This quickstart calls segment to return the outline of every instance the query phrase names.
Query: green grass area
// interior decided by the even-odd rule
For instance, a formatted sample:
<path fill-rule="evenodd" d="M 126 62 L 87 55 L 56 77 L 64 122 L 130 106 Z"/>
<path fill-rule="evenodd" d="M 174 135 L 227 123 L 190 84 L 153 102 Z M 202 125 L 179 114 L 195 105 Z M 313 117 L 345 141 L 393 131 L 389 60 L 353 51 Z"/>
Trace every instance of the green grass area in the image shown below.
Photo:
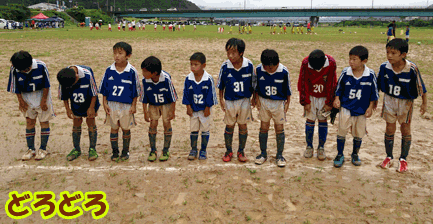
<path fill-rule="evenodd" d="M 108 32 L 108 25 L 103 25 L 102 30 L 98 32 L 97 30 L 90 31 L 89 28 L 80 28 L 73 25 L 67 26 L 63 29 L 44 29 L 42 32 L 33 30 L 14 31 L 4 30 L 0 30 L 2 39 L 12 39 L 21 38 L 26 39 L 88 39 L 92 40 L 103 39 L 136 38 L 161 39 L 194 39 L 198 38 L 217 39 L 226 39 L 232 36 L 239 37 L 247 41 L 261 41 L 265 40 L 272 41 L 306 41 L 332 43 L 334 42 L 361 43 L 386 43 L 386 35 L 380 33 L 385 33 L 387 28 L 369 28 L 347 27 L 342 28 L 338 27 L 319 27 L 314 29 L 315 35 L 310 35 L 290 34 L 290 28 L 287 29 L 287 34 L 280 34 L 271 35 L 269 27 L 253 27 L 253 34 L 238 34 L 238 27 L 233 27 L 233 34 L 228 34 L 229 27 L 225 26 L 224 34 L 217 33 L 218 26 L 197 26 L 197 30 L 193 32 L 193 25 L 186 26 L 186 31 L 168 32 L 168 27 L 164 33 L 159 25 L 156 33 L 151 25 L 146 25 L 146 31 L 139 30 L 132 32 L 127 31 L 117 32 L 117 24 L 112 24 L 113 32 Z M 429 28 L 411 28 L 410 39 L 411 43 L 416 43 L 420 42 L 423 46 L 433 44 L 433 29 Z M 396 36 L 404 38 L 404 35 L 400 35 L 401 28 L 398 28 Z M 276 32 L 280 32 L 279 27 Z M 303 31 L 306 32 L 306 27 Z M 341 33 L 339 29 L 343 30 Z"/>

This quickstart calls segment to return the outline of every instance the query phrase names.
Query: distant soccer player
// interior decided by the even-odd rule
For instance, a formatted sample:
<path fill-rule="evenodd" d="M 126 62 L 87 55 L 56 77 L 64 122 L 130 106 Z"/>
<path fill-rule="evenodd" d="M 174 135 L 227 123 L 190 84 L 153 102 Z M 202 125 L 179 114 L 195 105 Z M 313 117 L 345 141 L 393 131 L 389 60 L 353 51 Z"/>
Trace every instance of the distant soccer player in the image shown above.
<path fill-rule="evenodd" d="M 20 51 L 13 54 L 10 60 L 12 64 L 10 71 L 7 89 L 7 91 L 16 94 L 18 99 L 19 109 L 26 119 L 26 136 L 28 151 L 22 156 L 22 160 L 29 160 L 35 156 L 35 160 L 43 160 L 50 152 L 46 149 L 50 133 L 50 127 L 49 120 L 55 117 L 51 99 L 49 74 L 47 67 L 44 62 L 32 58 L 28 51 Z M 36 118 L 38 118 L 41 126 L 41 143 L 40 147 L 36 152 L 35 145 L 35 130 Z"/>
<path fill-rule="evenodd" d="M 121 31 L 121 22 L 119 20 L 118 25 L 118 31 Z"/>
<path fill-rule="evenodd" d="M 131 24 L 132 22 L 131 26 L 132 25 L 131 31 L 135 31 L 136 29 L 136 24 L 135 20 L 132 20 Z"/>
<path fill-rule="evenodd" d="M 305 128 L 307 147 L 303 157 L 310 158 L 313 156 L 313 137 L 315 124 L 315 120 L 319 120 L 319 145 L 317 149 L 317 158 L 320 160 L 325 160 L 326 158 L 324 146 L 328 132 L 327 114 L 331 110 L 335 95 L 335 90 L 337 82 L 336 69 L 336 63 L 333 57 L 327 55 L 321 50 L 318 49 L 311 52 L 308 57 L 303 59 L 298 80 L 298 90 L 300 94 L 300 103 L 304 108 L 304 115 L 306 118 L 306 130 Z"/>
<path fill-rule="evenodd" d="M 157 159 L 156 140 L 158 121 L 162 116 L 162 119 L 164 130 L 164 144 L 162 154 L 159 158 L 160 161 L 165 161 L 169 159 L 169 151 L 172 135 L 172 131 L 171 120 L 175 118 L 175 107 L 177 98 L 177 94 L 175 90 L 169 74 L 162 70 L 161 60 L 153 56 L 150 56 L 143 61 L 141 65 L 142 73 L 144 78 L 142 80 L 144 93 L 142 102 L 143 104 L 143 108 L 144 118 L 146 122 L 150 122 L 149 131 L 148 133 L 151 150 L 149 154 L 148 160 L 152 162 Z"/>
<path fill-rule="evenodd" d="M 185 80 L 183 98 L 182 102 L 187 108 L 187 113 L 190 117 L 190 126 L 191 132 L 190 136 L 191 142 L 191 150 L 188 157 L 189 160 L 193 160 L 197 158 L 198 153 L 197 144 L 199 131 L 201 131 L 201 149 L 199 155 L 199 159 L 206 159 L 206 149 L 208 144 L 210 133 L 210 128 L 212 121 L 211 107 L 217 104 L 217 99 L 213 77 L 207 73 L 204 69 L 206 66 L 206 58 L 204 54 L 200 52 L 195 52 L 190 58 L 190 63 L 191 73 L 188 74 Z"/>
<path fill-rule="evenodd" d="M 88 127 L 89 139 L 90 144 L 88 158 L 91 161 L 98 159 L 98 155 L 96 151 L 97 133 L 97 127 L 95 121 L 100 104 L 97 96 L 98 92 L 92 69 L 89 67 L 81 65 L 75 65 L 62 69 L 57 75 L 57 79 L 59 82 L 59 98 L 63 100 L 68 118 L 73 119 L 73 124 L 72 137 L 74 149 L 67 155 L 67 160 L 70 161 L 74 160 L 81 155 L 80 141 L 81 135 L 81 126 L 84 117 L 86 121 Z"/>
<path fill-rule="evenodd" d="M 155 21 L 154 26 L 154 31 L 157 31 L 157 23 Z"/>
<path fill-rule="evenodd" d="M 404 172 L 408 170 L 406 159 L 409 153 L 411 142 L 411 121 L 414 101 L 418 96 L 422 96 L 422 102 L 420 110 L 421 115 L 425 114 L 427 107 L 427 92 L 419 70 L 416 64 L 406 59 L 408 51 L 408 42 L 400 38 L 397 38 L 390 41 L 386 46 L 386 52 L 388 61 L 383 63 L 380 67 L 378 75 L 378 87 L 384 94 L 382 112 L 382 116 L 386 122 L 385 142 L 386 156 L 385 160 L 379 166 L 383 168 L 388 168 L 392 166 L 394 140 L 394 136 L 396 129 L 396 122 L 400 123 L 400 128 L 402 136 L 401 148 L 401 152 L 397 169 L 398 172 Z"/>
<path fill-rule="evenodd" d="M 93 23 L 91 22 L 90 21 L 89 26 L 90 30 L 93 30 Z"/>
<path fill-rule="evenodd" d="M 406 41 L 409 42 L 409 35 L 410 29 L 408 24 L 406 27 L 405 36 L 406 34 Z"/>
<path fill-rule="evenodd" d="M 123 32 L 124 30 L 125 32 L 126 25 L 126 21 L 124 18 L 122 25 Z"/>
<path fill-rule="evenodd" d="M 356 166 L 361 166 L 361 161 L 359 157 L 359 151 L 362 143 L 362 139 L 366 134 L 366 118 L 370 118 L 373 113 L 373 109 L 377 102 L 379 96 L 378 93 L 376 76 L 373 70 L 367 67 L 366 64 L 368 60 L 368 49 L 362 46 L 356 46 L 349 51 L 349 67 L 344 68 L 338 80 L 336 91 L 336 96 L 333 105 L 335 108 L 340 109 L 337 137 L 337 147 L 338 153 L 334 161 L 334 166 L 338 168 L 342 166 L 344 162 L 344 149 L 347 133 L 350 129 L 353 137 L 353 150 L 351 156 L 351 162 Z"/>
<path fill-rule="evenodd" d="M 112 31 L 111 24 L 110 22 L 108 25 L 108 30 L 111 31 Z"/>
<path fill-rule="evenodd" d="M 282 154 L 284 150 L 285 139 L 284 126 L 286 119 L 286 114 L 289 108 L 291 92 L 290 83 L 290 79 L 288 69 L 280 63 L 278 53 L 274 50 L 265 49 L 261 55 L 261 64 L 256 68 L 257 80 L 257 85 L 254 98 L 256 103 L 256 106 L 259 111 L 259 118 L 261 121 L 259 136 L 259 142 L 261 153 L 255 158 L 255 163 L 259 165 L 263 164 L 267 159 L 267 142 L 271 118 L 273 120 L 276 136 L 277 149 L 276 158 L 277 166 L 282 167 L 286 166 L 286 160 Z"/>

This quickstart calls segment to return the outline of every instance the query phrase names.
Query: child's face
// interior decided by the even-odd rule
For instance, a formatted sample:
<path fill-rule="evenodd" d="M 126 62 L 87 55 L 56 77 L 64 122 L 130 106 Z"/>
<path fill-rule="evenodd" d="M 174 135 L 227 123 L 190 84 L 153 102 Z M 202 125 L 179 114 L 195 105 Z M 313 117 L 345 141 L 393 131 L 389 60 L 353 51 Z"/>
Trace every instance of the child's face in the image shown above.
<path fill-rule="evenodd" d="M 143 77 L 146 79 L 149 79 L 155 76 L 156 76 L 157 73 L 156 72 L 152 73 L 151 72 L 144 68 L 142 70 Z"/>
<path fill-rule="evenodd" d="M 236 48 L 232 47 L 227 50 L 227 57 L 230 61 L 232 64 L 240 61 L 242 56 L 242 54 L 240 54 Z"/>
<path fill-rule="evenodd" d="M 352 70 L 356 70 L 362 68 L 365 64 L 367 61 L 367 59 L 363 60 L 361 60 L 359 56 L 355 55 L 350 55 L 349 58 L 349 64 L 352 69 Z"/>
<path fill-rule="evenodd" d="M 263 65 L 264 70 L 268 73 L 271 74 L 273 74 L 277 69 L 279 65 Z"/>
<path fill-rule="evenodd" d="M 121 48 L 116 48 L 118 49 L 114 49 L 113 52 L 114 59 L 116 63 L 117 64 L 121 64 L 125 62 L 130 58 L 131 54 L 129 55 L 128 56 L 125 50 Z"/>
<path fill-rule="evenodd" d="M 407 53 L 402 53 L 398 50 L 391 48 L 387 47 L 389 48 L 386 48 L 387 58 L 388 60 L 391 64 L 395 64 L 401 62 L 405 58 Z"/>
<path fill-rule="evenodd" d="M 206 63 L 202 64 L 198 61 L 194 60 L 191 60 L 190 63 L 190 67 L 191 71 L 195 74 L 201 73 L 204 69 L 206 67 Z"/>

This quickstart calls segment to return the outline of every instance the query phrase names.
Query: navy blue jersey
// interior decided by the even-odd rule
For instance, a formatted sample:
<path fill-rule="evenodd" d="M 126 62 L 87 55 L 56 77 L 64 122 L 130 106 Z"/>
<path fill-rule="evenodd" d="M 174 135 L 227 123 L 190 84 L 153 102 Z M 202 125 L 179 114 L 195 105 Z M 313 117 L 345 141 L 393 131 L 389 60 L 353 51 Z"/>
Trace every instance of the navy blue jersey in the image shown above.
<path fill-rule="evenodd" d="M 339 78 L 336 91 L 336 96 L 338 96 L 340 100 L 341 107 L 345 108 L 349 110 L 352 116 L 364 115 L 369 106 L 371 101 L 377 101 L 379 97 L 378 93 L 376 76 L 373 70 L 366 66 L 362 75 L 360 78 L 354 77 L 351 67 L 344 68 Z"/>
<path fill-rule="evenodd" d="M 44 62 L 34 59 L 33 60 L 29 73 L 22 73 L 12 66 L 11 66 L 9 79 L 7 89 L 8 92 L 19 94 L 23 92 L 33 92 L 41 90 L 45 88 L 50 88 L 49 74 L 46 66 Z"/>
<path fill-rule="evenodd" d="M 418 69 L 415 63 L 406 60 L 406 64 L 404 69 L 399 73 L 396 74 L 392 68 L 392 65 L 388 61 L 382 64 L 380 68 L 377 80 L 379 90 L 390 96 L 397 98 L 404 99 L 415 99 L 423 94 L 427 92 L 419 70 Z"/>
<path fill-rule="evenodd" d="M 287 96 L 291 96 L 290 79 L 288 69 L 280 63 L 276 71 L 272 74 L 267 73 L 261 64 L 256 68 L 257 78 L 257 86 L 256 90 L 261 97 L 273 100 L 287 100 Z"/>
<path fill-rule="evenodd" d="M 409 35 L 410 29 L 408 27 L 406 30 L 406 35 Z"/>
<path fill-rule="evenodd" d="M 167 73 L 165 71 L 161 71 L 159 79 L 157 83 L 153 82 L 152 79 L 142 79 L 143 87 L 144 94 L 143 95 L 142 101 L 144 104 L 148 104 L 157 106 L 166 104 L 176 102 L 177 98 L 177 94 L 171 80 L 171 76 Z"/>
<path fill-rule="evenodd" d="M 220 71 L 217 86 L 221 90 L 225 90 L 224 95 L 224 99 L 231 101 L 246 98 L 250 98 L 255 89 L 256 81 L 256 76 L 254 72 L 254 67 L 251 61 L 247 58 L 243 58 L 243 62 L 242 67 L 238 70 L 234 68 L 230 60 L 225 61 L 222 65 Z"/>
<path fill-rule="evenodd" d="M 78 76 L 79 78 L 76 84 L 69 88 L 65 88 L 59 85 L 59 98 L 62 100 L 69 100 L 71 109 L 74 115 L 78 116 L 87 117 L 87 111 L 89 108 L 91 103 L 92 97 L 97 96 L 98 92 L 92 69 L 89 67 L 81 65 L 76 65 L 78 72 Z M 99 110 L 100 104 L 99 100 L 97 97 L 95 104 L 95 111 Z"/>
<path fill-rule="evenodd" d="M 217 104 L 217 100 L 215 87 L 213 77 L 205 71 L 201 80 L 197 82 L 193 73 L 192 72 L 186 77 L 184 85 L 183 97 L 182 104 L 187 105 L 191 105 L 192 110 L 195 112 L 204 110 L 207 107 L 211 107 Z"/>
<path fill-rule="evenodd" d="M 141 86 L 139 82 L 138 74 L 135 68 L 128 62 L 128 64 L 120 74 L 116 69 L 114 62 L 110 67 L 107 68 L 99 87 L 99 92 L 104 96 L 106 96 L 108 101 L 113 101 L 123 103 L 132 104 L 134 97 L 140 97 L 141 93 Z"/>

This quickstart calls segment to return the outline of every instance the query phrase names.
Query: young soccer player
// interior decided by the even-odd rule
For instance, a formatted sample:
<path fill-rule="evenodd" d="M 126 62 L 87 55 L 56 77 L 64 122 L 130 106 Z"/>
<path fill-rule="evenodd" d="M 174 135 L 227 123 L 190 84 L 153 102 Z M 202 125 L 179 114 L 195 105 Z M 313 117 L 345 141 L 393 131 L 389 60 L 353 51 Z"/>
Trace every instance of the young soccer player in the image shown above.
<path fill-rule="evenodd" d="M 409 42 L 409 35 L 410 29 L 408 24 L 406 27 L 406 32 L 405 33 L 406 37 L 406 41 Z"/>
<path fill-rule="evenodd" d="M 344 68 L 338 80 L 335 99 L 333 105 L 335 108 L 340 109 L 337 138 L 337 147 L 338 153 L 334 161 L 334 166 L 338 168 L 342 166 L 344 162 L 344 154 L 343 154 L 346 137 L 348 131 L 350 128 L 353 138 L 353 150 L 351 156 L 351 162 L 356 166 L 361 166 L 361 161 L 359 158 L 359 151 L 361 146 L 362 140 L 366 133 L 366 119 L 372 116 L 374 106 L 377 102 L 378 98 L 378 94 L 376 76 L 373 70 L 368 68 L 366 64 L 368 60 L 368 49 L 362 46 L 356 46 L 349 51 L 349 67 Z"/>
<path fill-rule="evenodd" d="M 149 154 L 148 160 L 152 162 L 157 159 L 156 138 L 158 122 L 159 119 L 162 115 L 162 119 L 164 128 L 164 147 L 162 151 L 162 154 L 159 158 L 160 161 L 165 161 L 169 159 L 169 151 L 172 135 L 172 131 L 171 120 L 175 118 L 175 106 L 177 98 L 177 94 L 175 90 L 169 74 L 162 70 L 161 60 L 153 56 L 150 56 L 143 61 L 141 65 L 142 73 L 144 78 L 142 80 L 144 93 L 142 102 L 143 104 L 143 111 L 145 120 L 150 123 L 148 135 L 149 135 L 149 139 L 151 150 Z"/>
<path fill-rule="evenodd" d="M 123 20 L 122 27 L 123 31 L 125 31 L 126 24 L 126 20 Z"/>
<path fill-rule="evenodd" d="M 382 116 L 386 122 L 385 143 L 385 147 L 387 156 L 384 161 L 379 166 L 383 168 L 388 168 L 392 166 L 394 138 L 396 127 L 396 121 L 400 122 L 400 128 L 402 136 L 401 153 L 397 170 L 399 172 L 404 172 L 408 170 L 406 159 L 408 155 L 411 144 L 411 130 L 410 126 L 413 110 L 413 105 L 414 101 L 418 96 L 422 96 L 422 102 L 420 112 L 422 116 L 425 112 L 427 107 L 427 92 L 419 70 L 414 63 L 406 59 L 408 51 L 408 42 L 399 38 L 390 41 L 386 46 L 386 52 L 388 61 L 381 65 L 378 76 L 378 87 L 380 91 L 384 92 L 384 96 L 382 112 Z"/>
<path fill-rule="evenodd" d="M 285 140 L 284 125 L 286 121 L 285 116 L 289 107 L 291 93 L 289 73 L 287 68 L 280 63 L 278 53 L 274 50 L 265 49 L 261 55 L 261 64 L 256 68 L 257 80 L 257 86 L 254 98 L 255 98 L 256 106 L 259 111 L 259 117 L 261 121 L 259 136 L 259 141 L 261 154 L 256 157 L 255 163 L 259 165 L 263 164 L 267 159 L 267 147 L 268 133 L 271 119 L 273 120 L 276 134 L 277 151 L 276 158 L 276 162 L 279 167 L 283 167 L 286 165 L 286 161 L 282 154 L 283 153 Z"/>
<path fill-rule="evenodd" d="M 112 31 L 111 24 L 110 22 L 108 25 L 108 30 L 111 31 Z"/>
<path fill-rule="evenodd" d="M 227 42 L 225 47 L 228 59 L 222 64 L 219 75 L 217 86 L 219 90 L 219 98 L 222 111 L 225 112 L 224 122 L 226 125 L 224 136 L 227 151 L 223 157 L 223 161 L 227 162 L 231 161 L 233 154 L 232 146 L 234 127 L 237 122 L 239 129 L 239 147 L 237 153 L 238 160 L 242 162 L 246 162 L 247 158 L 244 151 L 248 135 L 247 124 L 252 118 L 251 107 L 255 104 L 254 100 L 251 104 L 250 98 L 254 91 L 256 83 L 256 77 L 253 64 L 250 60 L 244 57 L 245 43 L 242 39 L 232 38 L 227 41 Z"/>
<path fill-rule="evenodd" d="M 90 30 L 93 30 L 93 23 L 91 21 L 89 24 Z"/>
<path fill-rule="evenodd" d="M 314 152 L 313 145 L 313 137 L 316 118 L 319 122 L 319 145 L 317 149 L 317 158 L 320 160 L 325 160 L 326 158 L 324 146 L 327 137 L 328 129 L 327 117 L 326 114 L 331 110 L 335 95 L 335 90 L 337 82 L 336 69 L 336 61 L 329 55 L 325 55 L 323 51 L 318 49 L 311 52 L 309 56 L 303 59 L 298 80 L 298 90 L 300 93 L 300 103 L 304 108 L 304 116 L 307 118 L 306 123 L 306 130 L 305 128 L 307 147 L 303 157 L 311 158 Z"/>
<path fill-rule="evenodd" d="M 95 26 L 96 30 L 99 30 L 99 23 L 95 23 Z"/>
<path fill-rule="evenodd" d="M 121 31 L 121 22 L 118 22 L 118 31 Z"/>
<path fill-rule="evenodd" d="M 194 33 L 196 30 L 196 24 L 194 24 Z"/>
<path fill-rule="evenodd" d="M 97 95 L 98 93 L 92 69 L 89 67 L 81 65 L 75 65 L 62 69 L 57 75 L 57 79 L 59 82 L 59 98 L 63 100 L 68 118 L 73 119 L 73 124 L 72 137 L 74 148 L 67 156 L 67 160 L 70 161 L 74 160 L 81 155 L 80 141 L 81 135 L 81 125 L 83 121 L 83 117 L 86 118 L 86 122 L 88 127 L 90 145 L 89 150 L 88 159 L 91 161 L 98 159 L 98 155 L 96 151 L 97 133 L 97 129 L 95 121 L 95 117 L 97 116 L 97 112 L 100 106 L 99 100 Z"/>
<path fill-rule="evenodd" d="M 155 33 L 157 30 L 157 23 L 155 21 L 154 28 Z"/>
<path fill-rule="evenodd" d="M 164 32 L 166 27 L 165 23 L 162 25 L 163 30 Z"/>
<path fill-rule="evenodd" d="M 185 23 L 183 23 L 182 26 L 183 31 L 185 31 Z"/>
<path fill-rule="evenodd" d="M 131 23 L 132 26 L 131 31 L 135 31 L 136 29 L 136 23 L 134 19 Z"/>
<path fill-rule="evenodd" d="M 191 150 L 188 157 L 189 160 L 193 160 L 197 158 L 198 150 L 197 148 L 198 136 L 199 131 L 201 130 L 201 149 L 199 155 L 199 159 L 207 159 L 206 150 L 210 134 L 210 128 L 212 119 L 211 112 L 211 107 L 217 104 L 217 99 L 213 77 L 204 70 L 206 66 L 206 58 L 204 54 L 200 52 L 195 52 L 190 58 L 190 63 L 191 73 L 188 74 L 185 80 L 183 98 L 182 102 L 187 108 L 187 113 L 190 117 L 190 126 L 191 132 L 190 136 L 191 142 Z"/>
<path fill-rule="evenodd" d="M 10 60 L 12 64 L 7 89 L 7 91 L 17 95 L 20 110 L 26 119 L 26 137 L 28 149 L 26 153 L 22 156 L 22 160 L 29 160 L 35 156 L 35 160 L 43 160 L 49 153 L 47 149 L 46 149 L 50 133 L 50 129 L 49 120 L 55 116 L 52 104 L 50 89 L 49 73 L 45 63 L 41 61 L 33 59 L 29 52 L 25 51 L 20 51 L 13 54 Z M 38 118 L 41 126 L 41 144 L 39 150 L 35 151 L 35 130 L 36 118 Z"/>
<path fill-rule="evenodd" d="M 99 91 L 103 96 L 103 104 L 106 115 L 105 123 L 111 127 L 110 138 L 112 149 L 112 153 L 111 160 L 113 161 L 129 159 L 129 149 L 131 137 L 131 133 L 130 129 L 136 126 L 134 115 L 136 111 L 137 98 L 141 96 L 141 87 L 137 71 L 128 61 L 132 54 L 132 47 L 128 43 L 122 42 L 118 42 L 113 47 L 113 55 L 115 62 L 107 68 L 99 87 Z M 119 159 L 118 135 L 119 127 L 123 130 L 123 150 Z"/>

